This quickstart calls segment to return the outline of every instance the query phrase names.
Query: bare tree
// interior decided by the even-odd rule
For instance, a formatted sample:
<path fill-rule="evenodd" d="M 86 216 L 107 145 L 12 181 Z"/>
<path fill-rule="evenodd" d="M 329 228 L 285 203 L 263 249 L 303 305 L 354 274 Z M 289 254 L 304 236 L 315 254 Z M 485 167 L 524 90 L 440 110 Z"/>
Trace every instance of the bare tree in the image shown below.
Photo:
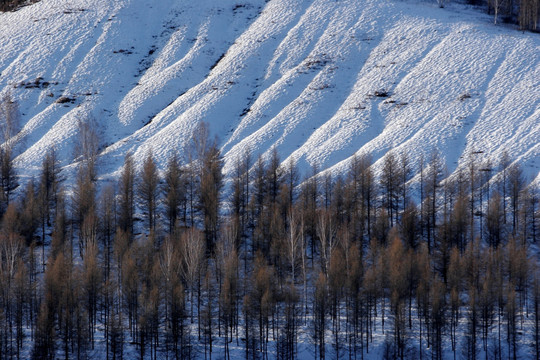
<path fill-rule="evenodd" d="M 139 181 L 137 185 L 137 194 L 140 202 L 146 211 L 148 222 L 148 229 L 150 232 L 155 231 L 156 219 L 156 211 L 158 199 L 159 174 L 151 151 L 149 151 L 144 161 L 139 177 Z"/>
<path fill-rule="evenodd" d="M 183 172 L 180 166 L 179 159 L 176 153 L 171 158 L 170 156 L 165 174 L 165 181 L 163 187 L 165 205 L 167 218 L 169 222 L 169 232 L 171 235 L 176 226 L 176 222 L 180 214 L 180 207 L 185 199 L 185 181 Z"/>
<path fill-rule="evenodd" d="M 97 176 L 97 163 L 99 151 L 99 141 L 98 124 L 95 118 L 89 116 L 87 118 L 78 120 L 78 134 L 75 145 L 75 152 L 74 157 L 82 163 L 87 172 L 87 175 L 91 181 L 95 181 Z"/>
<path fill-rule="evenodd" d="M 310 244 L 310 255 L 312 266 L 315 259 L 315 251 L 317 243 L 317 214 L 319 191 L 319 182 L 317 177 L 318 171 L 318 165 L 315 163 L 312 167 L 311 172 L 311 176 L 304 181 L 301 188 L 300 201 L 303 211 L 303 220 L 305 227 L 305 234 L 309 240 Z"/>
<path fill-rule="evenodd" d="M 315 356 L 322 360 L 326 359 L 325 343 L 327 326 L 328 298 L 327 280 L 326 276 L 321 272 L 319 275 L 315 285 L 315 290 L 313 308 L 313 339 L 315 343 Z"/>
<path fill-rule="evenodd" d="M 498 183 L 499 187 L 499 192 L 501 195 L 503 203 L 502 210 L 503 208 L 503 224 L 506 224 L 507 220 L 507 209 L 506 211 L 507 205 L 506 201 L 507 195 L 508 172 L 508 168 L 511 162 L 507 151 L 503 151 L 499 163 L 499 173 L 500 178 Z"/>
<path fill-rule="evenodd" d="M 78 240 L 79 238 L 79 253 L 82 259 L 86 258 L 86 253 L 89 247 L 97 246 L 99 239 L 99 218 L 96 212 L 95 208 L 91 207 L 86 213 L 80 226 Z"/>
<path fill-rule="evenodd" d="M 427 236 L 428 250 L 431 250 L 432 240 L 434 239 L 437 217 L 437 202 L 438 194 L 437 190 L 439 189 L 443 173 L 443 160 L 438 153 L 434 151 L 431 155 L 425 188 L 427 194 L 426 203 L 427 217 L 426 215 L 427 225 Z"/>
<path fill-rule="evenodd" d="M 135 172 L 132 155 L 129 153 L 125 156 L 123 169 L 120 177 L 118 186 L 119 190 L 118 224 L 121 230 L 130 234 L 133 234 L 133 220 L 135 205 L 134 183 L 135 181 Z"/>
<path fill-rule="evenodd" d="M 395 222 L 397 222 L 397 218 L 399 205 L 398 201 L 400 184 L 402 180 L 401 174 L 400 174 L 398 161 L 393 153 L 394 152 L 388 152 L 384 158 L 382 173 L 380 181 L 383 195 L 383 204 L 386 208 L 390 222 L 390 227 L 393 227 Z"/>
<path fill-rule="evenodd" d="M 197 192 L 199 198 L 198 207 L 202 214 L 205 234 L 207 243 L 207 247 L 211 252 L 217 239 L 217 233 L 219 226 L 219 208 L 221 199 L 221 192 L 223 185 L 223 173 L 222 175 L 223 162 L 219 148 L 216 139 L 210 141 L 208 125 L 202 122 L 194 132 L 192 138 L 192 142 L 194 150 L 197 155 L 196 167 L 197 171 L 196 173 L 199 179 Z"/>
<path fill-rule="evenodd" d="M 255 259 L 252 277 L 251 290 L 249 296 L 251 300 L 250 306 L 258 318 L 258 324 L 257 328 L 259 337 L 258 341 L 261 347 L 263 357 L 268 357 L 268 346 L 270 331 L 270 320 L 274 313 L 274 305 L 276 300 L 275 296 L 276 292 L 275 275 L 273 267 L 268 265 L 259 251 Z"/>
<path fill-rule="evenodd" d="M 430 327 L 433 346 L 432 352 L 435 359 L 443 359 L 443 331 L 446 321 L 446 292 L 445 286 L 441 279 L 437 276 L 434 276 L 430 290 L 430 305 L 429 309 L 430 315 Z"/>
<path fill-rule="evenodd" d="M 517 302 L 516 295 L 513 284 L 510 284 L 506 297 L 505 315 L 507 323 L 507 331 L 508 353 L 508 358 L 514 360 L 518 359 L 517 355 L 518 343 L 518 306 Z"/>
<path fill-rule="evenodd" d="M 534 334 L 533 338 L 536 355 L 536 360 L 540 360 L 540 269 L 537 265 L 533 271 L 533 285 L 532 292 L 533 304 L 534 324 L 533 328 L 534 330 Z"/>
<path fill-rule="evenodd" d="M 409 181 L 412 171 L 409 158 L 406 152 L 403 152 L 400 157 L 400 169 L 399 174 L 400 178 L 399 185 L 399 189 L 402 202 L 402 206 L 401 207 L 404 212 L 406 210 L 409 200 L 408 189 L 407 182 Z"/>
<path fill-rule="evenodd" d="M 97 241 L 98 229 L 97 204 L 96 195 L 96 184 L 91 175 L 91 169 L 87 166 L 91 166 L 89 162 L 83 162 L 78 169 L 72 196 L 72 203 L 74 216 L 74 220 L 79 230 L 79 253 L 84 256 L 86 245 L 89 241 Z"/>
<path fill-rule="evenodd" d="M 337 233 L 334 222 L 331 215 L 330 211 L 321 209 L 318 214 L 317 230 L 317 234 L 320 244 L 320 249 L 321 269 L 324 275 L 328 275 L 328 270 L 329 262 L 332 256 L 332 253 L 338 244 L 336 234 Z"/>
<path fill-rule="evenodd" d="M 235 248 L 230 251 L 223 251 L 220 257 L 223 264 L 222 269 L 223 281 L 221 282 L 220 297 L 220 307 L 225 333 L 225 355 L 227 359 L 230 359 L 229 342 L 232 342 L 233 332 L 235 330 L 237 323 L 237 314 L 238 278 L 238 255 Z"/>
<path fill-rule="evenodd" d="M 43 160 L 39 179 L 40 183 L 40 189 L 44 192 L 40 195 L 43 196 L 42 203 L 45 207 L 44 211 L 47 218 L 47 223 L 50 224 L 50 218 L 51 210 L 55 211 L 59 193 L 64 179 L 61 173 L 61 169 L 56 151 L 54 147 L 48 149 Z"/>
<path fill-rule="evenodd" d="M 191 321 L 193 324 L 194 320 L 194 313 L 193 309 L 194 303 L 194 294 L 199 292 L 200 280 L 203 270 L 203 266 L 205 254 L 205 244 L 201 232 L 193 228 L 192 227 L 182 234 L 180 241 L 180 250 L 183 257 L 182 262 L 182 276 L 190 291 Z"/>
<path fill-rule="evenodd" d="M 406 340 L 405 330 L 406 326 L 405 315 L 405 300 L 409 292 L 408 276 L 407 275 L 408 269 L 405 249 L 401 240 L 397 234 L 391 237 L 391 242 L 387 249 L 388 275 L 390 295 L 390 300 L 394 323 L 394 334 L 396 354 L 396 358 L 403 359 L 406 345 Z"/>
<path fill-rule="evenodd" d="M 283 171 L 280 165 L 281 161 L 276 147 L 275 146 L 272 148 L 270 160 L 268 164 L 266 178 L 267 176 L 268 191 L 268 195 L 270 198 L 270 203 L 276 203 L 283 180 Z"/>
<path fill-rule="evenodd" d="M 539 17 L 540 3 L 538 0 L 519 0 L 519 13 L 518 17 L 520 28 L 524 30 L 526 29 L 536 31 Z"/>
<path fill-rule="evenodd" d="M 0 184 L 2 188 L 2 213 L 10 202 L 10 197 L 12 193 L 18 186 L 17 175 L 13 164 L 14 160 L 15 147 L 18 141 L 18 135 L 20 131 L 20 116 L 17 103 L 12 99 L 11 94 L 7 93 L 0 100 Z"/>
<path fill-rule="evenodd" d="M 332 343 L 334 350 L 334 354 L 336 358 L 340 358 L 343 356 L 344 340 L 341 317 L 342 312 L 342 305 L 346 282 L 347 280 L 347 271 L 345 257 L 344 253 L 341 247 L 337 246 L 335 250 L 331 254 L 329 261 L 328 272 L 328 287 L 329 307 L 332 324 Z"/>
<path fill-rule="evenodd" d="M 17 141 L 14 137 L 20 132 L 20 114 L 18 104 L 12 97 L 11 93 L 5 93 L 0 99 L 0 141 L 4 147 L 8 147 L 13 149 L 14 146 Z"/>
<path fill-rule="evenodd" d="M 223 164 L 220 152 L 215 141 L 202 159 L 203 165 L 203 170 L 201 175 L 200 192 L 200 205 L 204 218 L 204 227 L 209 250 L 211 250 L 217 238 L 217 233 L 219 226 L 219 211 L 221 192 L 223 185 L 223 179 L 222 170 Z"/>
<path fill-rule="evenodd" d="M 244 153 L 236 159 L 234 167 L 235 168 L 234 172 L 231 199 L 232 215 L 239 224 L 239 232 L 238 230 L 239 241 L 247 235 L 247 230 L 249 219 L 250 176 L 249 172 L 251 164 L 251 154 L 248 148 Z M 244 250 L 247 254 L 247 249 Z"/>
<path fill-rule="evenodd" d="M 303 234 L 303 230 L 301 226 L 302 222 L 301 220 L 296 218 L 295 214 L 297 210 L 293 208 L 289 211 L 288 218 L 289 227 L 288 230 L 286 244 L 287 260 L 290 267 L 291 275 L 291 282 L 293 286 L 296 281 L 296 274 L 299 263 L 302 256 L 301 252 L 303 247 L 302 244 L 304 241 Z"/>
<path fill-rule="evenodd" d="M 470 190 L 469 191 L 470 208 L 469 217 L 469 229 L 470 233 L 469 240 L 472 241 L 475 239 L 475 233 L 474 218 L 476 214 L 475 210 L 477 193 L 478 181 L 479 177 L 477 173 L 478 172 L 477 165 L 473 156 L 473 154 L 469 155 L 468 172 L 468 178 Z"/>
<path fill-rule="evenodd" d="M 448 287 L 450 291 L 450 309 L 451 313 L 450 320 L 450 337 L 452 350 L 455 356 L 457 348 L 457 329 L 459 324 L 461 300 L 460 296 L 462 289 L 462 274 L 461 259 L 459 251 L 457 247 L 454 247 L 451 252 L 448 273 Z"/>
<path fill-rule="evenodd" d="M 94 334 L 96 330 L 97 320 L 98 300 L 100 297 L 102 280 L 101 275 L 102 274 L 98 260 L 98 246 L 97 242 L 92 242 L 87 245 L 86 255 L 85 253 L 83 268 L 84 266 L 83 277 L 83 290 L 85 297 L 85 306 L 88 316 L 88 322 L 89 328 L 88 332 L 90 336 L 89 340 L 93 348 L 94 345 Z"/>
<path fill-rule="evenodd" d="M 300 177 L 295 158 L 291 156 L 287 162 L 285 166 L 283 176 L 283 180 L 287 187 L 286 188 L 288 191 L 288 197 L 287 195 L 289 205 L 295 204 L 296 198 L 296 189 L 299 183 L 299 179 Z"/>
<path fill-rule="evenodd" d="M 486 230 L 487 241 L 489 245 L 493 247 L 497 247 L 501 242 L 503 238 L 503 218 L 502 203 L 500 195 L 496 191 L 490 199 L 489 199 L 487 212 L 486 217 Z"/>
<path fill-rule="evenodd" d="M 499 13 L 503 5 L 506 1 L 507 0 L 488 0 L 488 6 L 492 8 L 493 10 L 494 20 L 494 24 L 497 24 L 498 22 Z"/>
<path fill-rule="evenodd" d="M 11 195 L 13 192 L 19 185 L 13 161 L 14 161 L 13 151 L 11 147 L 0 147 L 0 177 L 2 192 L 2 212 L 9 204 Z"/>
<path fill-rule="evenodd" d="M 170 344 L 175 358 L 181 358 L 181 355 L 186 353 L 184 346 L 189 335 L 188 328 L 185 323 L 186 314 L 185 313 L 185 306 L 184 287 L 181 281 L 181 272 L 182 260 L 180 252 L 177 245 L 172 237 L 168 235 L 162 245 L 159 255 L 159 265 L 161 272 L 162 284 L 164 291 L 165 314 L 166 332 L 166 341 L 165 345 L 168 353 Z"/>
<path fill-rule="evenodd" d="M 133 245 L 126 250 L 125 250 L 120 262 L 121 263 L 119 271 L 123 302 L 122 302 L 128 316 L 129 331 L 132 339 L 135 339 L 137 332 L 138 332 L 139 304 L 140 285 L 141 281 L 136 261 L 137 261 L 137 250 L 135 245 Z M 117 240 L 122 240 L 121 238 Z"/>
<path fill-rule="evenodd" d="M 525 183 L 523 172 L 519 164 L 515 163 L 510 166 L 508 170 L 508 189 L 507 191 L 510 197 L 510 202 L 512 213 L 512 235 L 515 236 L 518 232 L 518 219 L 519 209 L 521 205 L 521 200 L 522 190 L 524 189 Z"/>
<path fill-rule="evenodd" d="M 99 199 L 99 209 L 100 227 L 101 237 L 103 241 L 103 251 L 105 263 L 105 276 L 108 278 L 111 266 L 111 254 L 113 243 L 114 234 L 116 229 L 116 198 L 115 189 L 112 184 L 108 184 L 102 189 Z"/>
<path fill-rule="evenodd" d="M 372 162 L 371 156 L 364 154 L 359 156 L 355 154 L 352 158 L 349 173 L 349 181 L 348 202 L 350 203 L 348 211 L 353 232 L 352 236 L 355 238 L 360 238 L 363 242 L 367 231 L 367 239 L 371 239 L 372 223 L 374 213 L 373 208 L 376 196 L 376 190 L 373 171 L 371 168 Z"/>
<path fill-rule="evenodd" d="M 31 244 L 35 233 L 39 226 L 39 220 L 40 216 L 38 207 L 39 203 L 34 179 L 32 178 L 27 183 L 22 193 L 22 196 L 20 201 L 20 205 L 22 209 L 20 215 L 21 223 L 25 224 L 25 226 L 21 228 L 21 234 L 25 239 L 27 245 Z"/>

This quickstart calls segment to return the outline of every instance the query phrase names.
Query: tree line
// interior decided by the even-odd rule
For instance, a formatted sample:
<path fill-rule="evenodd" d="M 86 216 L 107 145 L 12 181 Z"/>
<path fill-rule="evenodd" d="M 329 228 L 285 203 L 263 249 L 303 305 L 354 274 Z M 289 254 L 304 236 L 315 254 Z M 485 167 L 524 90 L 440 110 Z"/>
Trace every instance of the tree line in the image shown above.
<path fill-rule="evenodd" d="M 0 0 L 0 12 L 14 11 L 18 9 L 23 6 L 34 3 L 40 1 L 38 0 Z"/>
<path fill-rule="evenodd" d="M 467 0 L 472 4 L 477 5 L 482 4 L 486 9 L 487 13 L 493 16 L 494 22 L 496 24 L 501 21 L 508 23 L 517 23 L 522 31 L 523 30 L 538 31 L 538 24 L 540 12 L 540 2 L 537 0 L 488 0 L 484 2 L 477 0 Z"/>
<path fill-rule="evenodd" d="M 483 8 L 489 15 L 493 16 L 493 21 L 495 25 L 501 22 L 518 24 L 520 30 L 538 31 L 538 24 L 540 12 L 540 0 L 466 0 L 466 4 L 477 6 Z M 437 4 L 442 8 L 450 1 L 448 0 L 437 0 Z"/>
<path fill-rule="evenodd" d="M 171 156 L 161 173 L 150 151 L 138 169 L 132 155 L 127 154 L 119 177 L 114 184 L 98 184 L 99 142 L 94 119 L 80 121 L 74 156 L 79 165 L 73 181 L 66 181 L 53 148 L 46 153 L 38 176 L 19 189 L 12 156 L 18 127 L 3 119 L 0 213 L 0 358 L 86 358 L 101 350 L 107 359 L 123 359 L 134 348 L 141 359 L 229 357 L 240 348 L 245 358 L 295 358 L 303 348 L 316 358 L 362 358 L 375 348 L 374 337 L 384 334 L 384 357 L 393 359 L 424 358 L 442 359 L 444 353 L 467 358 L 517 359 L 526 354 L 539 359 L 540 291 L 537 247 L 538 189 L 528 184 L 520 167 L 504 154 L 497 164 L 476 161 L 471 154 L 467 168 L 449 177 L 443 159 L 435 152 L 415 170 L 406 155 L 386 153 L 377 176 L 369 154 L 353 156 L 348 172 L 341 176 L 321 173 L 316 166 L 302 179 L 293 158 L 283 164 L 275 148 L 267 159 L 245 152 L 235 162 L 230 180 L 223 177 L 223 161 L 216 139 L 212 139 L 205 123 L 197 128 L 183 160 L 179 154 Z M 413 196 L 412 175 L 417 174 L 419 196 Z M 16 115 L 16 111 L 6 104 L 0 113 Z"/>

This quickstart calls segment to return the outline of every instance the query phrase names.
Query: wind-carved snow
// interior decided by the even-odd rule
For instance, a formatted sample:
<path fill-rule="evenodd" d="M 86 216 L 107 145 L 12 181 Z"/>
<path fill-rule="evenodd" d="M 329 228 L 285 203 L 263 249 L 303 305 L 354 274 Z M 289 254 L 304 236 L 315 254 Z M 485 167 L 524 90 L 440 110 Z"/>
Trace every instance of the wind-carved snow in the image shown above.
<path fill-rule="evenodd" d="M 161 168 L 175 151 L 184 157 L 193 131 L 201 121 L 208 122 L 212 135 L 217 135 L 225 161 L 225 173 L 231 173 L 235 161 L 247 150 L 267 157 L 274 146 L 284 162 L 292 156 L 305 174 L 315 164 L 322 170 L 344 174 L 352 154 L 370 153 L 377 163 L 389 149 L 407 153 L 414 165 L 435 150 L 445 156 L 450 173 L 466 165 L 472 155 L 478 161 L 490 160 L 495 164 L 503 150 L 523 166 L 530 180 L 540 183 L 540 36 L 491 23 L 489 18 L 458 4 L 440 10 L 435 4 L 368 0 L 345 0 L 334 2 L 323 0 L 243 0 L 180 2 L 175 0 L 145 1 L 140 0 L 88 1 L 43 0 L 14 13 L 0 14 L 0 91 L 10 93 L 20 107 L 24 138 L 16 160 L 20 175 L 35 176 L 47 149 L 54 145 L 65 168 L 74 169 L 73 144 L 77 135 L 77 121 L 91 116 L 98 121 L 101 145 L 100 177 L 111 178 L 121 168 L 126 152 L 134 153 L 137 165 L 151 149 Z M 38 78 L 47 83 L 46 88 L 21 86 Z M 55 101 L 63 95 L 73 101 L 61 105 Z"/>

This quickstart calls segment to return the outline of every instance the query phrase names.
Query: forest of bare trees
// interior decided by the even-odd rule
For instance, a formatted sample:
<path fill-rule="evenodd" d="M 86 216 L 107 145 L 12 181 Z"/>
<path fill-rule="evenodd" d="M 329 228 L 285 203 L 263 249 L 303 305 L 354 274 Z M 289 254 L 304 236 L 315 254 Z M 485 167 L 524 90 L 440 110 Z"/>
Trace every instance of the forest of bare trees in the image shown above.
<path fill-rule="evenodd" d="M 78 163 L 75 179 L 65 179 L 53 148 L 45 155 L 39 176 L 19 186 L 11 152 L 18 131 L 15 123 L 3 129 L 0 252 L 0 359 L 39 359 L 104 357 L 108 359 L 137 358 L 266 358 L 293 359 L 303 351 L 316 358 L 363 358 L 374 351 L 388 359 L 467 358 L 511 359 L 540 357 L 540 282 L 538 258 L 538 189 L 528 184 L 521 167 L 504 154 L 498 163 L 477 162 L 472 155 L 465 170 L 448 178 L 443 158 L 435 152 L 414 169 L 406 155 L 387 153 L 376 177 L 370 155 L 353 156 L 348 172 L 342 176 L 321 175 L 316 167 L 302 179 L 293 159 L 282 164 L 275 148 L 267 159 L 253 156 L 247 149 L 237 160 L 227 186 L 222 174 L 223 161 L 216 140 L 211 138 L 205 123 L 195 131 L 187 154 L 173 155 L 161 172 L 151 151 L 136 168 L 132 154 L 126 154 L 123 169 L 115 184 L 101 184 L 96 180 L 99 161 L 95 119 L 80 120 L 74 156 Z M 413 173 L 421 180 L 417 191 L 410 188 Z"/>

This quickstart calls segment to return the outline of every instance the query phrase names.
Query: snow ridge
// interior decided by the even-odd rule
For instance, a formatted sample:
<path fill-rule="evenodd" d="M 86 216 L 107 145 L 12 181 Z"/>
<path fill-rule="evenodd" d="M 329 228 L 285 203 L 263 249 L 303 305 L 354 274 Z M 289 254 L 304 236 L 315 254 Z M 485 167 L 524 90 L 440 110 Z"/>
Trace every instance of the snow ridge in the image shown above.
<path fill-rule="evenodd" d="M 284 161 L 293 156 L 305 174 L 313 164 L 337 174 L 345 172 L 352 154 L 370 152 L 376 162 L 390 149 L 407 153 L 415 165 L 436 149 L 446 158 L 450 173 L 466 166 L 472 153 L 479 162 L 491 159 L 494 164 L 505 149 L 513 160 L 522 164 L 530 180 L 540 184 L 540 36 L 490 24 L 490 18 L 457 3 L 440 10 L 436 4 L 370 0 L 260 0 L 188 1 L 166 0 L 155 2 L 136 0 L 45 0 L 12 13 L 0 14 L 0 92 L 9 93 L 19 103 L 24 137 L 16 162 L 20 174 L 29 178 L 37 173 L 47 148 L 54 146 L 65 169 L 74 169 L 73 146 L 77 133 L 77 120 L 92 117 L 100 123 L 101 179 L 111 178 L 121 168 L 126 151 L 134 153 L 137 165 L 151 148 L 162 169 L 173 151 L 184 155 L 191 133 L 202 120 L 208 123 L 221 144 L 226 173 L 231 173 L 234 162 L 248 147 L 254 155 L 268 156 L 274 146 Z M 73 101 L 61 104 L 56 101 L 63 96 Z"/>

